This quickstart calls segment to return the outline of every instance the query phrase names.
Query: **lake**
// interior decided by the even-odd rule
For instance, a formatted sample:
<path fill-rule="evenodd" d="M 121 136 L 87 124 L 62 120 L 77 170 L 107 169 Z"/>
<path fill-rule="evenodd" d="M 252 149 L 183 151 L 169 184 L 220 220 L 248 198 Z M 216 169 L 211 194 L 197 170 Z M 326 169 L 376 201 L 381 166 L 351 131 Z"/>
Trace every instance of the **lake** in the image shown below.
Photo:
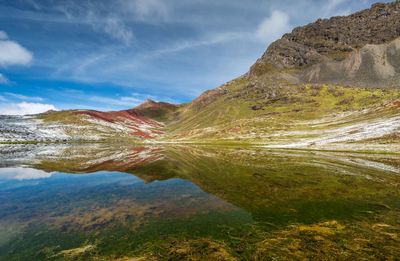
<path fill-rule="evenodd" d="M 400 154 L 386 154 L 266 149 L 258 147 L 214 146 L 141 146 L 94 144 L 70 145 L 20 145 L 0 145 L 0 260 L 300 260 L 395 259 L 400 256 Z"/>

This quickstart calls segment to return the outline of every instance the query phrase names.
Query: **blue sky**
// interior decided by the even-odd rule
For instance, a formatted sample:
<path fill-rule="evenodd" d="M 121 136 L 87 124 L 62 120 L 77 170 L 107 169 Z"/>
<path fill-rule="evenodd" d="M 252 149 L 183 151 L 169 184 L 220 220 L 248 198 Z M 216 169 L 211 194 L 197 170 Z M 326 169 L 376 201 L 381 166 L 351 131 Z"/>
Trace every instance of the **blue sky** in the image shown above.
<path fill-rule="evenodd" d="M 262 54 L 270 43 L 296 27 L 320 18 L 346 14 L 369 7 L 375 1 L 365 0 L 246 0 L 29 0 L 0 0 L 0 114 L 14 114 L 35 113 L 51 109 L 70 109 L 83 108 L 103 110 L 114 110 L 134 107 L 147 98 L 177 103 L 190 101 L 205 90 L 214 88 L 244 73 Z"/>

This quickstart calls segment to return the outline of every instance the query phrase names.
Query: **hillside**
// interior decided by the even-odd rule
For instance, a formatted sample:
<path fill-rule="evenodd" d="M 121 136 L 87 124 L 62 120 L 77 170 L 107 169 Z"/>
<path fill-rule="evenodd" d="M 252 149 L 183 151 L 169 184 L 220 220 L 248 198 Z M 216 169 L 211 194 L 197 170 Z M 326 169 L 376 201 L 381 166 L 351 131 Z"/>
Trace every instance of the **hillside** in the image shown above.
<path fill-rule="evenodd" d="M 59 142 L 106 141 L 130 141 L 135 142 L 149 139 L 153 139 L 163 134 L 164 124 L 144 115 L 146 110 L 141 109 L 137 111 L 135 108 L 126 110 L 103 112 L 92 110 L 78 110 L 52 111 L 38 115 L 22 116 L 2 116 L 0 123 L 1 134 L 0 137 L 0 142 Z"/>
<path fill-rule="evenodd" d="M 248 73 L 216 89 L 206 92 L 180 111 L 179 119 L 167 126 L 168 139 L 208 141 L 241 141 L 261 143 L 270 146 L 299 147 L 337 143 L 399 143 L 400 121 L 400 83 L 400 1 L 389 4 L 375 4 L 370 8 L 345 17 L 334 17 L 330 19 L 319 20 L 303 27 L 296 28 L 272 44 L 263 55 L 250 69 Z"/>
<path fill-rule="evenodd" d="M 168 121 L 169 119 L 173 118 L 179 106 L 174 104 L 163 102 L 157 102 L 150 99 L 147 99 L 146 101 L 134 108 L 134 110 L 138 115 L 162 122 Z"/>

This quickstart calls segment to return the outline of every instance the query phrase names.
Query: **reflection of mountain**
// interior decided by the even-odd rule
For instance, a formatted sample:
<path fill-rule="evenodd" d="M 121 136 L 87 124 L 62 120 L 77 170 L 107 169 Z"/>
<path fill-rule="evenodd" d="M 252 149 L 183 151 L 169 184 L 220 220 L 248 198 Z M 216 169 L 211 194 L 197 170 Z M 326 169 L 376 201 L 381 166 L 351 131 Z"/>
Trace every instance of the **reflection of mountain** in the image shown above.
<path fill-rule="evenodd" d="M 400 173 L 399 164 L 399 156 L 384 156 L 380 158 L 374 155 L 352 155 L 336 153 L 319 153 L 279 151 L 272 151 L 260 149 L 213 149 L 201 147 L 195 149 L 182 147 L 167 149 L 165 159 L 142 166 L 134 171 L 135 175 L 147 181 L 177 177 L 189 180 L 199 186 L 204 190 L 252 213 L 256 219 L 271 222 L 275 224 L 296 220 L 304 222 L 310 222 L 327 218 L 339 219 L 359 214 L 364 211 L 371 211 L 377 208 L 382 208 L 382 204 L 388 204 L 386 199 L 389 191 L 396 191 L 395 187 L 399 184 L 400 180 L 394 173 Z"/>
<path fill-rule="evenodd" d="M 329 218 L 339 219 L 383 208 L 391 203 L 387 200 L 400 197 L 396 188 L 400 183 L 399 177 L 394 173 L 400 173 L 400 155 L 353 154 L 320 152 L 316 153 L 308 152 L 256 149 L 190 147 L 177 146 L 169 147 L 123 147 L 117 149 L 98 145 L 94 148 L 86 147 L 67 147 L 57 156 L 39 156 L 22 164 L 48 171 L 60 171 L 72 173 L 94 172 L 99 170 L 120 171 L 131 173 L 148 182 L 178 178 L 184 179 L 199 185 L 201 189 L 252 213 L 256 219 L 277 223 L 296 220 L 306 222 Z"/>
<path fill-rule="evenodd" d="M 69 146 L 67 145 L 0 145 L 0 167 L 10 167 L 22 165 L 26 165 L 41 169 L 50 172 L 55 171 L 71 173 L 89 173 L 102 170 L 129 172 L 135 169 L 137 166 L 161 159 L 163 156 L 161 147 L 152 146 L 148 147 L 143 146 L 133 147 L 112 147 L 101 144 L 89 144 Z"/>

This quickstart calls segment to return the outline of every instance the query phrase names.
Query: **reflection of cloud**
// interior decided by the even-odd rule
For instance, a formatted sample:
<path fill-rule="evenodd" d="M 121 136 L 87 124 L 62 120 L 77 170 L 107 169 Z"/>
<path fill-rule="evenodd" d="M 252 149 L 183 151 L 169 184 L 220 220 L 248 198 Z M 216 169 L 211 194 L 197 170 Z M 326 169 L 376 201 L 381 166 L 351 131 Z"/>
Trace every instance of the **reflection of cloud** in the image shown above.
<path fill-rule="evenodd" d="M 52 176 L 52 173 L 48 173 L 41 170 L 36 170 L 36 169 L 17 167 L 19 168 L 0 168 L 0 180 L 28 180 L 37 179 L 48 178 Z"/>

